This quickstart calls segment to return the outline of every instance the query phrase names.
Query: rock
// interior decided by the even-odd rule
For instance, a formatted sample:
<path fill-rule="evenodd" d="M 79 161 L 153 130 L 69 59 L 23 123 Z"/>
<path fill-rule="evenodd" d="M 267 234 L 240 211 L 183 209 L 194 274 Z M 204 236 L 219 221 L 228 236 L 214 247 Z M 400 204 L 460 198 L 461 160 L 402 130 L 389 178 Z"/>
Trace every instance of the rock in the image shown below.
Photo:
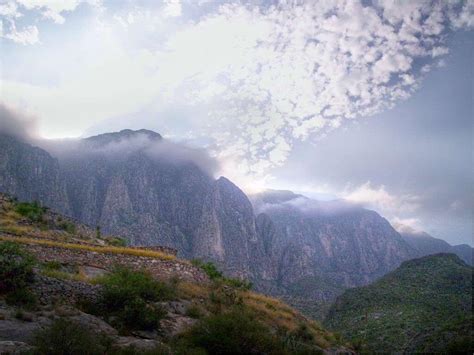
<path fill-rule="evenodd" d="M 162 333 L 165 337 L 170 338 L 183 332 L 187 330 L 195 324 L 197 320 L 189 317 L 172 314 L 168 314 L 168 318 L 161 320 L 160 325 L 160 329 Z"/>
<path fill-rule="evenodd" d="M 101 319 L 95 316 L 85 313 L 78 311 L 78 314 L 67 318 L 71 320 L 78 323 L 86 327 L 94 333 L 98 333 L 109 336 L 115 336 L 118 334 L 117 330 Z"/>
<path fill-rule="evenodd" d="M 52 322 L 48 319 L 44 318 L 39 318 L 33 322 L 24 322 L 16 319 L 6 320 L 0 321 L 0 341 L 16 341 L 30 343 L 34 337 L 35 332 L 48 326 Z"/>
<path fill-rule="evenodd" d="M 22 354 L 30 351 L 34 348 L 26 343 L 18 341 L 0 341 L 0 354 L 2 355 L 17 354 Z"/>
<path fill-rule="evenodd" d="M 121 348 L 127 348 L 131 347 L 136 350 L 147 351 L 153 350 L 158 347 L 163 345 L 162 343 L 156 340 L 148 339 L 143 339 L 132 337 L 128 337 L 122 336 L 116 338 L 115 345 Z"/>

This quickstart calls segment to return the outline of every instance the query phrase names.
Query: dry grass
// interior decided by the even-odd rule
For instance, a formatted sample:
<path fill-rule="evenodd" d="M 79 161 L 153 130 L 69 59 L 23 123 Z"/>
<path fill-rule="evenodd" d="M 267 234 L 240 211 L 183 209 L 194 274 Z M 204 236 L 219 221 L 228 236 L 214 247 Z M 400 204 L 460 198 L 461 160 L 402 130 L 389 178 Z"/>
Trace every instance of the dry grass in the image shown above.
<path fill-rule="evenodd" d="M 69 280 L 85 282 L 89 282 L 88 278 L 84 273 L 80 271 L 77 273 L 70 273 L 58 270 L 43 269 L 41 272 L 42 275 L 58 279 Z"/>
<path fill-rule="evenodd" d="M 181 297 L 188 299 L 199 298 L 203 298 L 207 299 L 209 296 L 210 291 L 208 287 L 203 286 L 196 283 L 187 282 L 185 281 L 181 281 L 178 285 L 178 291 Z"/>
<path fill-rule="evenodd" d="M 175 260 L 176 256 L 157 251 L 142 249 L 129 248 L 125 247 L 102 246 L 68 243 L 44 239 L 40 239 L 17 237 L 12 237 L 0 236 L 0 240 L 5 240 L 12 241 L 24 244 L 33 244 L 51 247 L 55 247 L 78 250 L 101 253 L 129 255 L 152 258 L 164 260 Z"/>

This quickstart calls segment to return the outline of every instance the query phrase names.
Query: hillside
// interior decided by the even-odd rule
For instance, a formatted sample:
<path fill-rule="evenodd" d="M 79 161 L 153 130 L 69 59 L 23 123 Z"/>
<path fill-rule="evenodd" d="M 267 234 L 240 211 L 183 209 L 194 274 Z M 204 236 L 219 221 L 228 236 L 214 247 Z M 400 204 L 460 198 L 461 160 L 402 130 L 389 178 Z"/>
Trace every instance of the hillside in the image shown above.
<path fill-rule="evenodd" d="M 28 351 L 40 354 L 55 354 L 66 348 L 73 353 L 104 354 L 195 354 L 219 354 L 234 349 L 238 352 L 280 354 L 329 352 L 347 349 L 340 339 L 280 301 L 251 291 L 247 282 L 223 277 L 212 264 L 188 262 L 177 258 L 175 250 L 164 247 L 135 248 L 126 246 L 121 238 L 103 235 L 100 230 L 95 230 L 34 203 L 22 203 L 0 193 L 0 353 Z"/>
<path fill-rule="evenodd" d="M 472 306 L 472 275 L 473 269 L 453 254 L 438 254 L 404 262 L 399 268 L 370 285 L 345 291 L 331 308 L 325 321 L 326 326 L 339 332 L 369 352 L 446 352 L 461 351 L 467 353 L 473 353 Z"/>

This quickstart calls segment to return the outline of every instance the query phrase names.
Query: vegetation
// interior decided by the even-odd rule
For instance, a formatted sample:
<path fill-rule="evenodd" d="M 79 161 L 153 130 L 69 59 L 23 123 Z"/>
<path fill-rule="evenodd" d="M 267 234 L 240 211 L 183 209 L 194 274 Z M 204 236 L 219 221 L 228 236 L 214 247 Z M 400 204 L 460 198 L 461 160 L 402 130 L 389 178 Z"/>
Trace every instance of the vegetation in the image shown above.
<path fill-rule="evenodd" d="M 473 352 L 472 339 L 472 269 L 453 254 L 439 254 L 405 262 L 396 270 L 369 286 L 347 290 L 331 309 L 326 320 L 327 326 L 340 332 L 359 346 L 361 351 L 378 352 L 428 352 L 444 348 L 466 346 L 463 350 Z"/>
<path fill-rule="evenodd" d="M 252 283 L 246 280 L 244 280 L 233 278 L 224 277 L 223 273 L 218 269 L 216 265 L 211 262 L 204 262 L 198 259 L 191 260 L 193 265 L 202 269 L 212 281 L 219 282 L 226 284 L 231 287 L 240 289 L 245 290 L 250 290 L 252 287 Z"/>
<path fill-rule="evenodd" d="M 75 234 L 76 230 L 76 228 L 75 224 L 69 221 L 61 221 L 58 226 L 61 229 L 69 233 L 70 234 Z"/>
<path fill-rule="evenodd" d="M 103 285 L 100 302 L 96 307 L 96 311 L 110 320 L 112 320 L 124 331 L 137 329 L 150 330 L 159 328 L 159 321 L 164 317 L 165 313 L 162 307 L 155 303 L 175 298 L 175 291 L 168 283 L 157 281 L 148 273 L 144 271 L 134 271 L 128 268 L 122 267 L 117 267 L 113 272 L 102 277 L 98 282 Z"/>
<path fill-rule="evenodd" d="M 32 306 L 37 302 L 34 296 L 27 288 L 33 280 L 33 268 L 35 261 L 33 257 L 22 249 L 18 244 L 10 242 L 0 242 L 0 294 L 6 295 L 7 303 L 25 306 Z"/>
<path fill-rule="evenodd" d="M 130 248 L 125 247 L 105 246 L 92 245 L 61 242 L 45 239 L 39 239 L 23 237 L 9 237 L 0 235 L 0 240 L 9 241 L 26 244 L 35 244 L 53 247 L 65 248 L 95 252 L 101 253 L 118 254 L 130 255 L 154 258 L 165 260 L 174 260 L 177 258 L 173 255 L 162 252 L 144 249 Z"/>
<path fill-rule="evenodd" d="M 15 208 L 14 210 L 22 216 L 26 217 L 27 218 L 33 222 L 42 222 L 43 220 L 43 216 L 46 210 L 46 208 L 41 206 L 37 201 L 33 201 L 35 202 L 16 202 L 15 204 Z"/>
<path fill-rule="evenodd" d="M 34 260 L 32 256 L 24 251 L 18 244 L 11 242 L 0 242 L 0 293 L 7 293 L 16 289 L 20 289 L 25 287 L 32 281 Z"/>
<path fill-rule="evenodd" d="M 34 352 L 39 355 L 55 355 L 76 354 L 99 355 L 105 354 L 110 347 L 110 340 L 98 334 L 91 333 L 85 326 L 61 318 L 53 322 L 51 327 L 47 328 L 36 333 L 35 339 L 33 344 L 36 348 Z"/>

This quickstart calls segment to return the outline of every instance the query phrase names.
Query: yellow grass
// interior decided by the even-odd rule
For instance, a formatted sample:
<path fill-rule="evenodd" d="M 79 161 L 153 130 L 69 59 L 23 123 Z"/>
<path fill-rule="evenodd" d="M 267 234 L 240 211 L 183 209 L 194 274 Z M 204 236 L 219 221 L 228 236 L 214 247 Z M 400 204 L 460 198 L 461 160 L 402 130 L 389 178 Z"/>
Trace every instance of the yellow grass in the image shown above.
<path fill-rule="evenodd" d="M 58 270 L 48 270 L 46 269 L 41 271 L 42 274 L 49 277 L 66 280 L 71 280 L 76 281 L 87 282 L 89 281 L 87 277 L 83 272 L 75 273 L 75 274 L 62 271 Z"/>
<path fill-rule="evenodd" d="M 198 284 L 184 281 L 181 281 L 178 285 L 179 292 L 183 297 L 188 298 L 206 298 L 209 296 L 209 292 L 208 288 L 205 287 Z"/>
<path fill-rule="evenodd" d="M 164 260 L 175 260 L 176 256 L 157 251 L 142 249 L 129 248 L 125 247 L 103 246 L 98 246 L 81 244 L 67 243 L 50 240 L 18 237 L 14 237 L 0 236 L 0 240 L 11 241 L 26 244 L 33 244 L 51 247 L 55 247 L 86 251 L 102 253 L 113 254 L 131 255 L 136 256 L 146 257 Z"/>

